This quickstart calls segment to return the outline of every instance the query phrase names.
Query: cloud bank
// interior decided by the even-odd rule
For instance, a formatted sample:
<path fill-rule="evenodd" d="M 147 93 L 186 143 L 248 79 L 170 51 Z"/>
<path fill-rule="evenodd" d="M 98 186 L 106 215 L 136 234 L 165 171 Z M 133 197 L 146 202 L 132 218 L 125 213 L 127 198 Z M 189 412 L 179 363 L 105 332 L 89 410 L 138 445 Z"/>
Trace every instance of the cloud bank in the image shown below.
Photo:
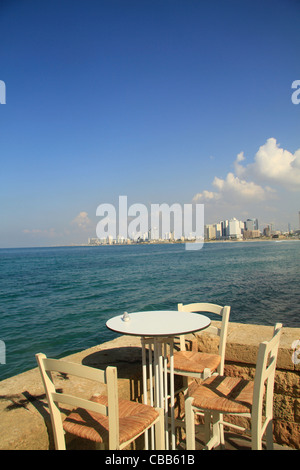
<path fill-rule="evenodd" d="M 264 145 L 261 146 L 254 157 L 254 162 L 244 166 L 242 163 L 246 160 L 243 152 L 239 153 L 234 163 L 234 173 L 229 172 L 225 179 L 215 177 L 212 183 L 214 191 L 205 190 L 195 195 L 193 201 L 202 203 L 225 202 L 259 202 L 273 199 L 276 194 L 277 189 L 284 188 L 290 191 L 300 191 L 300 148 L 293 154 L 287 150 L 281 148 L 274 138 L 269 138 Z"/>

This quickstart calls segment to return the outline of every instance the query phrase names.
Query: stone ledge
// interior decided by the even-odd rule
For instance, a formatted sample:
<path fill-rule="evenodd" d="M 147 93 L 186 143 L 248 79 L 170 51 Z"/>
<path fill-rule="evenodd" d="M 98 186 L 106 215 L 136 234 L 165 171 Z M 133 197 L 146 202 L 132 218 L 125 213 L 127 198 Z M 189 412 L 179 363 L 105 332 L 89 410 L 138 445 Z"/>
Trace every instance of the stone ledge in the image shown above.
<path fill-rule="evenodd" d="M 271 326 L 243 324 L 239 323 L 229 323 L 226 350 L 226 361 L 243 363 L 256 365 L 258 347 L 259 343 L 271 339 L 273 332 L 273 327 Z M 292 360 L 293 349 L 291 347 L 293 341 L 300 340 L 300 328 L 283 328 L 280 342 L 277 364 L 277 368 L 287 370 L 300 371 L 300 353 L 299 356 L 299 364 L 294 364 Z M 216 350 L 218 344 L 213 336 L 204 331 L 196 334 L 198 341 L 199 349 L 207 351 Z M 212 325 L 220 327 L 221 323 L 212 321 Z"/>

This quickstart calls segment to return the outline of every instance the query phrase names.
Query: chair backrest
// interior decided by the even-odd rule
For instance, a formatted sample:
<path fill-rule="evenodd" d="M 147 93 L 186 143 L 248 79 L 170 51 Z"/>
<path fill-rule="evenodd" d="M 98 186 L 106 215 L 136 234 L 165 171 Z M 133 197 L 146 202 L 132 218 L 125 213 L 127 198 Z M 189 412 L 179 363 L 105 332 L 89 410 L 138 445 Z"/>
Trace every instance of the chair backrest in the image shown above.
<path fill-rule="evenodd" d="M 47 358 L 45 354 L 39 353 L 36 357 L 44 386 L 48 403 L 53 430 L 56 450 L 65 450 L 65 441 L 60 409 L 57 404 L 61 403 L 81 408 L 108 416 L 109 420 L 109 448 L 116 448 L 119 444 L 119 429 L 117 375 L 117 371 L 116 367 L 107 367 L 105 371 L 82 365 L 54 359 Z M 57 392 L 51 372 L 57 372 L 92 380 L 107 385 L 108 406 L 62 392 Z"/>
<path fill-rule="evenodd" d="M 273 336 L 271 340 L 260 343 L 258 351 L 254 383 L 252 414 L 252 439 L 256 438 L 258 433 L 261 437 L 263 435 L 268 426 L 272 426 L 273 410 L 273 401 L 274 385 L 276 366 L 280 339 L 282 327 L 282 323 L 277 323 L 274 328 Z M 264 395 L 266 399 L 264 408 L 265 412 L 265 418 L 264 423 L 262 418 L 263 414 L 263 401 Z"/>
<path fill-rule="evenodd" d="M 178 311 L 199 312 L 204 312 L 216 314 L 221 316 L 221 329 L 211 325 L 211 326 L 204 331 L 208 332 L 212 332 L 220 337 L 219 342 L 218 350 L 221 357 L 221 361 L 218 369 L 218 373 L 222 375 L 224 373 L 224 369 L 225 355 L 228 325 L 231 307 L 229 306 L 221 306 L 216 304 L 208 303 L 192 303 L 183 305 L 181 302 L 178 306 Z M 185 351 L 185 338 L 183 334 L 180 338 L 180 349 Z"/>

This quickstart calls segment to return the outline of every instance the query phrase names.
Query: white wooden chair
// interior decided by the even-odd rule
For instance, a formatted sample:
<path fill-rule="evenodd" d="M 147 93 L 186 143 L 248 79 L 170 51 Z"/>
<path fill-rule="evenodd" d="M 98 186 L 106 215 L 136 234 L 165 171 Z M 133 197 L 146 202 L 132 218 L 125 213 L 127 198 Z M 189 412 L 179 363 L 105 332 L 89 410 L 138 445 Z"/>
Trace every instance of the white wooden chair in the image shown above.
<path fill-rule="evenodd" d="M 182 303 L 178 305 L 178 311 L 200 312 L 204 312 L 216 314 L 221 317 L 221 329 L 211 325 L 205 332 L 213 333 L 219 336 L 218 352 L 216 354 L 210 353 L 199 352 L 198 347 L 194 344 L 191 351 L 186 350 L 186 340 L 184 335 L 180 336 L 180 351 L 176 351 L 174 354 L 174 374 L 186 377 L 198 378 L 202 379 L 205 378 L 213 373 L 224 374 L 224 369 L 225 355 L 227 335 L 228 325 L 231 307 L 227 306 L 221 306 L 210 303 L 194 303 L 183 305 Z M 186 380 L 185 389 L 187 388 L 187 378 Z"/>
<path fill-rule="evenodd" d="M 119 450 L 124 448 L 151 427 L 155 426 L 156 449 L 164 450 L 164 415 L 163 410 L 146 405 L 123 399 L 118 399 L 117 376 L 117 367 L 107 367 L 105 371 L 86 366 L 48 358 L 40 352 L 36 357 L 44 386 L 48 403 L 54 436 L 56 450 L 65 450 L 65 431 L 83 438 L 91 440 L 99 444 L 99 448 L 107 448 L 111 450 Z M 94 396 L 89 399 L 85 399 L 64 393 L 57 393 L 51 372 L 58 372 L 96 381 L 107 385 L 107 396 L 102 395 Z M 63 421 L 58 403 L 68 404 L 75 408 Z"/>
<path fill-rule="evenodd" d="M 211 449 L 221 445 L 220 426 L 229 424 L 221 419 L 224 414 L 251 417 L 252 450 L 262 450 L 262 437 L 266 432 L 266 439 L 267 449 L 273 449 L 273 432 L 272 428 L 273 412 L 273 394 L 276 365 L 282 324 L 276 323 L 272 340 L 263 342 L 259 345 L 255 376 L 254 381 L 248 381 L 239 377 L 212 376 L 206 379 L 199 386 L 195 382 L 189 387 L 188 396 L 185 402 L 186 436 L 187 450 L 195 450 L 195 412 L 207 412 L 212 415 L 212 437 L 206 444 L 205 449 Z M 241 429 L 238 425 L 231 425 L 231 427 Z M 265 410 L 263 420 L 263 409 Z"/>
<path fill-rule="evenodd" d="M 177 394 L 182 391 L 186 394 L 188 389 L 189 380 L 200 379 L 204 379 L 214 374 L 223 374 L 224 370 L 226 343 L 229 319 L 231 308 L 230 306 L 222 306 L 210 303 L 192 303 L 183 305 L 181 302 L 178 306 L 178 311 L 198 312 L 215 314 L 221 316 L 221 328 L 211 325 L 205 331 L 217 336 L 219 341 L 217 353 L 206 353 L 198 351 L 197 340 L 193 340 L 191 350 L 187 350 L 188 343 L 184 334 L 180 336 L 180 351 L 174 351 L 174 374 L 178 375 L 183 377 L 183 387 L 175 392 Z M 205 439 L 208 440 L 211 432 L 209 421 L 210 421 L 208 414 L 205 419 Z M 179 426 L 184 426 L 185 422 L 177 418 L 176 423 Z M 221 440 L 224 441 L 224 435 L 221 428 Z"/>

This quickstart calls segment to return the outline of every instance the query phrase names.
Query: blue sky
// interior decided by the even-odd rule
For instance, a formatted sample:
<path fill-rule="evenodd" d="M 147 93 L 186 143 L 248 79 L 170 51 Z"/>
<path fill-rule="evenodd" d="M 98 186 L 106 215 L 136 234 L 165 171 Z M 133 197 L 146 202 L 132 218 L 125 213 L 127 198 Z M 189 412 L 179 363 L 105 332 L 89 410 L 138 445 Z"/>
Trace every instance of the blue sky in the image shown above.
<path fill-rule="evenodd" d="M 0 5 L 0 78 L 6 85 L 6 104 L 0 104 L 0 206 L 1 210 L 0 247 L 44 246 L 87 242 L 88 237 L 96 236 L 96 208 L 103 203 L 117 204 L 119 195 L 128 195 L 128 205 L 136 203 L 205 203 L 205 224 L 235 217 L 242 219 L 258 217 L 261 228 L 267 223 L 274 223 L 278 229 L 298 228 L 300 177 L 300 106 L 292 103 L 292 82 L 300 79 L 300 34 L 299 30 L 300 2 L 295 0 L 226 1 L 174 0 L 66 0 L 46 2 L 27 0 L 1 0 Z"/>

